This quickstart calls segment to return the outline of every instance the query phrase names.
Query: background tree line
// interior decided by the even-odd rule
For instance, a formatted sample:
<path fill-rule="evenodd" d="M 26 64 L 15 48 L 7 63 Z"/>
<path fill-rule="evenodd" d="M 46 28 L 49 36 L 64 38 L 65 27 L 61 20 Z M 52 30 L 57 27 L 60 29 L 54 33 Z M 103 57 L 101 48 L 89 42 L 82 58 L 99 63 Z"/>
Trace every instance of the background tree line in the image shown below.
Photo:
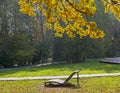
<path fill-rule="evenodd" d="M 95 39 L 95 40 L 88 38 L 90 37 L 82 38 L 82 39 L 78 37 L 71 39 L 65 35 L 61 38 L 55 37 L 54 35 L 54 31 L 52 30 L 48 30 L 45 24 L 44 23 L 45 17 L 41 15 L 41 11 L 36 11 L 37 15 L 37 16 L 32 18 L 19 12 L 19 8 L 17 4 L 17 0 L 1 0 L 0 7 L 0 68 L 5 67 L 12 67 L 16 65 L 18 66 L 22 66 L 47 62 L 65 61 L 72 62 L 81 62 L 85 61 L 86 58 L 96 58 L 109 57 L 120 56 L 120 47 L 119 49 L 120 43 L 120 31 L 119 33 L 120 27 L 120 23 L 116 21 L 112 15 L 110 14 L 104 14 L 103 12 L 104 10 L 100 7 L 104 8 L 101 3 L 96 0 L 97 5 L 98 9 L 94 17 L 90 18 L 86 18 L 89 20 L 95 20 L 98 25 L 98 27 L 105 31 L 106 35 L 104 39 Z"/>

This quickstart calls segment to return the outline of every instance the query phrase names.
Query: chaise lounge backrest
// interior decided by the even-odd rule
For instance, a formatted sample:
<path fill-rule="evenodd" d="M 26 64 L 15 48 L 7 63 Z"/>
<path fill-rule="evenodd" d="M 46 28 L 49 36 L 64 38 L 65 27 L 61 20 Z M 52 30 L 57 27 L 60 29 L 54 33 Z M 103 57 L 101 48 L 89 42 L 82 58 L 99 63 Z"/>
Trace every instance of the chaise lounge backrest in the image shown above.
<path fill-rule="evenodd" d="M 72 73 L 71 74 L 64 82 L 64 84 L 68 82 L 76 73 L 77 75 L 77 79 L 79 79 L 79 70 L 77 70 Z"/>

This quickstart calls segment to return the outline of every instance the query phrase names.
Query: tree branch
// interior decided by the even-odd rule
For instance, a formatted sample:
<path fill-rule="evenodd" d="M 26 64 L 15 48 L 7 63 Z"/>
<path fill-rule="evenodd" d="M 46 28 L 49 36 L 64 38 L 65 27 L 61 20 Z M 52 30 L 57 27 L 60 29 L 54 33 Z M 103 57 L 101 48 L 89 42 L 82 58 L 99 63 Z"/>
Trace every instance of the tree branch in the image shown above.
<path fill-rule="evenodd" d="M 83 14 L 87 15 L 87 13 L 80 10 L 75 7 L 74 6 L 69 0 L 66 0 L 71 6 L 73 8 L 78 12 L 82 13 Z"/>

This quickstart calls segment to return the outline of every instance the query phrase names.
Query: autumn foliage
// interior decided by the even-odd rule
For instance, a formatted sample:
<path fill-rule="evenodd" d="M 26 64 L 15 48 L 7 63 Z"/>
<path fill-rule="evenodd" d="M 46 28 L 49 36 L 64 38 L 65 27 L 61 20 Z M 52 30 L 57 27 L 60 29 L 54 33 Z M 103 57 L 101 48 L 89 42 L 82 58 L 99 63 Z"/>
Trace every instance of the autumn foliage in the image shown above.
<path fill-rule="evenodd" d="M 95 15 L 96 9 L 95 0 L 19 0 L 18 5 L 19 3 L 20 9 L 20 11 L 23 12 L 23 13 L 33 17 L 36 16 L 36 11 L 42 11 L 42 14 L 46 17 L 46 21 L 45 22 L 46 26 L 50 29 L 54 29 L 55 31 L 55 36 L 62 37 L 64 33 L 68 35 L 71 38 L 76 37 L 76 35 L 79 35 L 81 39 L 82 38 L 88 36 L 91 38 L 103 38 L 105 34 L 104 33 L 102 30 L 98 29 L 96 23 L 94 22 L 89 21 L 87 18 L 88 16 L 91 17 Z M 118 19 L 120 22 L 120 0 L 97 0 L 105 5 L 105 11 L 106 13 L 109 12 L 113 13 L 117 20 Z"/>

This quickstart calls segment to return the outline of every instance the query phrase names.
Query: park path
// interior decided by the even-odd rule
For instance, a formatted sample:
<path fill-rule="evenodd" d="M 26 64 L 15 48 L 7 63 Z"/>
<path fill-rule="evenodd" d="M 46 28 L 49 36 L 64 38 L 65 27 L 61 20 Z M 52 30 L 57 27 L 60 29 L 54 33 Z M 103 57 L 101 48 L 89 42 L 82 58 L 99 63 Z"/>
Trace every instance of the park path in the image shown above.
<path fill-rule="evenodd" d="M 38 76 L 34 77 L 16 77 L 4 78 L 0 78 L 0 81 L 10 81 L 23 80 L 38 80 L 42 79 L 40 80 L 51 79 L 63 79 L 69 77 L 67 76 Z M 83 78 L 96 77 L 103 77 L 107 76 L 105 77 L 110 76 L 120 76 L 120 73 L 107 73 L 103 74 L 85 74 L 81 75 L 83 74 L 79 75 L 79 78 Z M 76 76 L 76 75 L 72 77 L 74 78 L 78 77 Z"/>

